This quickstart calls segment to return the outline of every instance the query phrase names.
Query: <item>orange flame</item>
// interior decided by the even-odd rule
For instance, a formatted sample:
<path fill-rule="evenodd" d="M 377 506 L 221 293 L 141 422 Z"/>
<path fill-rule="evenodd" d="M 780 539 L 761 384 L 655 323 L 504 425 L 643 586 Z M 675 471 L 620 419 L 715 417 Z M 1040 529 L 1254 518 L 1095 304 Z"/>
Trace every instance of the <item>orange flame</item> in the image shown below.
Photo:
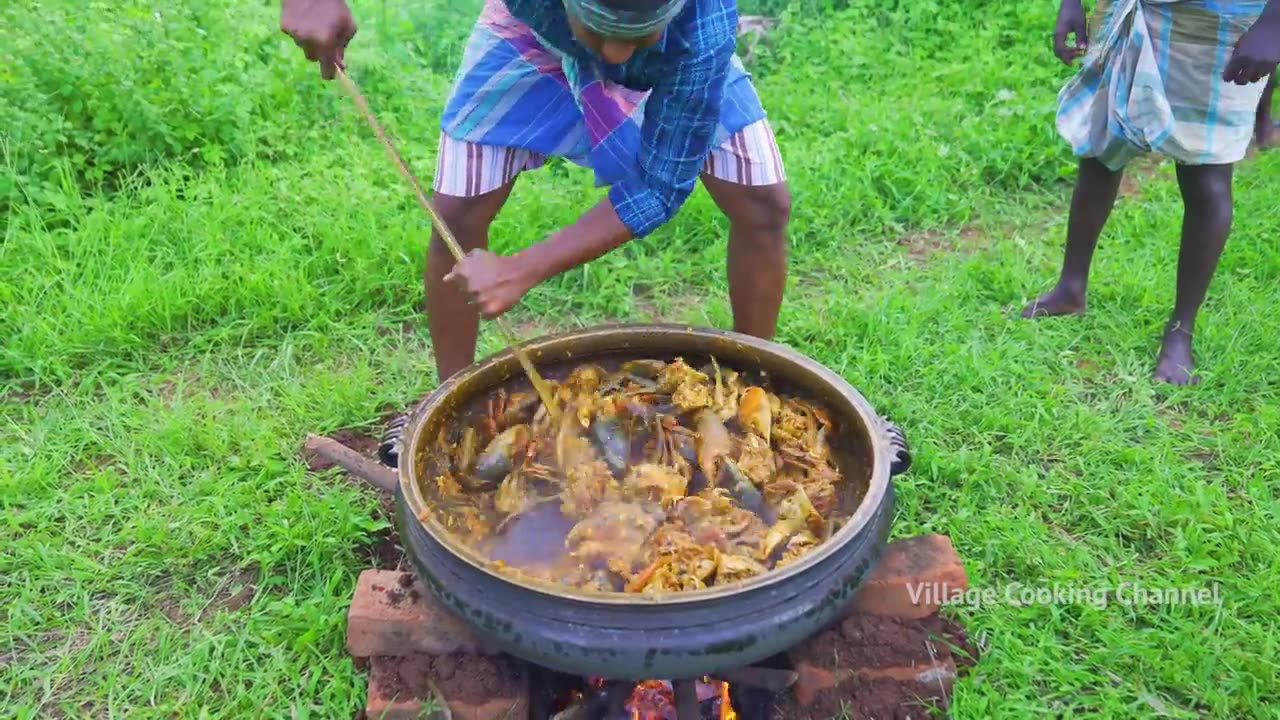
<path fill-rule="evenodd" d="M 666 720 L 669 716 L 674 718 L 675 710 L 675 703 L 673 690 L 669 684 L 661 680 L 646 680 L 637 684 L 627 702 L 626 707 L 631 710 L 632 720 Z"/>
<path fill-rule="evenodd" d="M 730 697 L 730 686 L 728 682 L 721 682 L 720 705 L 720 713 L 719 720 L 737 720 L 738 716 L 732 705 Z"/>
<path fill-rule="evenodd" d="M 625 706 L 630 712 L 630 720 L 676 720 L 676 705 L 673 687 L 668 681 L 658 680 L 646 680 L 636 684 Z M 709 720 L 737 720 L 738 716 L 731 703 L 729 683 L 705 677 L 696 683 L 697 697 L 700 703 L 714 698 L 715 715 Z"/>

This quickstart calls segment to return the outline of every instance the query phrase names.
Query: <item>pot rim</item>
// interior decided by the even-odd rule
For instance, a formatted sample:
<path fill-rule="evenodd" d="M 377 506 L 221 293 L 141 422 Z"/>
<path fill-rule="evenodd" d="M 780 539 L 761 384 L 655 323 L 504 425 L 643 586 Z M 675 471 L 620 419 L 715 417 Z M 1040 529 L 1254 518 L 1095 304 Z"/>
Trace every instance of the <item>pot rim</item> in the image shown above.
<path fill-rule="evenodd" d="M 573 347 L 582 338 L 607 334 L 625 335 L 641 332 L 650 336 L 657 334 L 673 338 L 672 348 L 680 347 L 679 339 L 695 336 L 710 340 L 726 340 L 758 352 L 771 355 L 801 367 L 838 391 L 853 407 L 867 427 L 872 466 L 866 490 L 853 514 L 836 533 L 792 564 L 725 586 L 653 596 L 639 594 L 594 592 L 531 578 L 518 578 L 499 572 L 474 550 L 454 540 L 436 521 L 418 484 L 417 453 L 424 424 L 461 383 L 496 366 L 511 364 L 518 376 L 524 374 L 509 347 L 463 369 L 438 386 L 413 411 L 405 429 L 405 441 L 398 459 L 399 486 L 406 505 L 431 538 L 475 569 L 512 586 L 567 601 L 639 607 L 670 607 L 711 601 L 745 592 L 765 590 L 804 572 L 841 548 L 866 529 L 889 486 L 891 453 L 883 421 L 863 395 L 838 374 L 785 345 L 728 330 L 671 323 L 618 323 L 604 324 L 552 334 L 524 342 L 522 346 L 536 364 L 542 354 Z"/>

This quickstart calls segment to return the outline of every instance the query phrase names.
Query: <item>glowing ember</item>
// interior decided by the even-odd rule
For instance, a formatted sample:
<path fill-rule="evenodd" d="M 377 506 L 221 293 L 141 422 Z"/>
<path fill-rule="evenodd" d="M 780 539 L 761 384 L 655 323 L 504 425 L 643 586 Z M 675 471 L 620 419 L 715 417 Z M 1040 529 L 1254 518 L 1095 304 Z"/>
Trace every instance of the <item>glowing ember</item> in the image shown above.
<path fill-rule="evenodd" d="M 674 689 L 669 680 L 646 680 L 636 684 L 625 705 L 625 709 L 630 715 L 631 720 L 678 720 Z M 739 720 L 730 700 L 730 687 L 728 683 L 705 676 L 695 683 L 696 695 L 704 720 Z M 594 690 L 602 688 L 609 682 L 601 677 L 589 677 L 586 686 Z M 572 700 L 581 700 L 582 694 L 575 692 Z"/>
<path fill-rule="evenodd" d="M 625 707 L 631 714 L 632 720 L 677 720 L 676 704 L 673 687 L 669 681 L 661 680 L 646 680 L 636 685 Z M 710 678 L 705 676 L 695 684 L 697 698 L 707 720 L 738 720 L 730 700 L 728 683 Z"/>
<path fill-rule="evenodd" d="M 673 689 L 667 681 L 655 680 L 647 680 L 637 684 L 626 704 L 626 708 L 631 714 L 633 720 L 676 720 L 675 702 Z"/>

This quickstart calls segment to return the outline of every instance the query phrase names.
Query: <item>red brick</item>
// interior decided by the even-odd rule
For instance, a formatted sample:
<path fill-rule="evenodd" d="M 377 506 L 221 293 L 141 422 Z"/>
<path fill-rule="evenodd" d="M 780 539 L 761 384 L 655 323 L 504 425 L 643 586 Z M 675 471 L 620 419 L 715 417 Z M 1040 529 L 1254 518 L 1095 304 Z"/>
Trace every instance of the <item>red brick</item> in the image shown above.
<path fill-rule="evenodd" d="M 405 701 L 395 702 L 371 701 L 365 706 L 365 717 L 369 720 L 422 720 L 423 701 L 416 699 Z M 438 718 L 432 717 L 427 720 L 438 720 Z"/>
<path fill-rule="evenodd" d="M 425 698 L 429 696 L 427 678 L 429 674 L 431 660 L 429 656 L 421 655 L 407 658 L 373 657 L 369 673 L 368 694 L 364 713 L 369 720 L 418 720 L 421 716 Z"/>
<path fill-rule="evenodd" d="M 529 680 L 525 664 L 505 656 L 491 657 L 455 654 L 436 658 L 432 668 L 432 676 L 443 695 L 454 720 L 501 720 L 528 717 Z"/>
<path fill-rule="evenodd" d="M 918 536 L 895 541 L 887 546 L 880 560 L 851 602 L 848 611 L 907 619 L 925 618 L 937 611 L 944 602 L 968 588 L 968 580 L 961 560 L 947 536 L 934 534 Z"/>
<path fill-rule="evenodd" d="M 509 720 L 528 717 L 528 692 L 517 698 L 497 698 L 478 705 L 470 705 L 463 703 L 449 703 L 452 720 Z"/>
<path fill-rule="evenodd" d="M 797 675 L 796 681 L 791 687 L 792 695 L 801 706 L 806 706 L 812 704 L 820 692 L 835 687 L 837 683 L 835 673 L 808 660 L 796 661 L 793 668 Z"/>
<path fill-rule="evenodd" d="M 353 657 L 401 656 L 419 653 L 438 655 L 460 652 L 483 654 L 497 654 L 466 623 L 435 600 L 413 576 L 407 575 L 412 582 L 402 582 L 403 572 L 367 569 L 360 576 L 347 618 L 347 650 Z"/>
<path fill-rule="evenodd" d="M 510 663 L 504 658 L 495 658 L 489 662 L 499 662 L 510 672 L 501 676 L 500 687 L 492 688 L 491 696 L 477 702 L 448 697 L 448 684 L 442 681 L 437 673 L 441 662 L 447 659 L 454 661 L 468 656 L 453 655 L 448 658 L 436 658 L 423 654 L 401 657 L 375 657 L 371 659 L 370 678 L 365 713 L 368 719 L 384 718 L 388 720 L 419 720 L 430 701 L 438 708 L 447 708 L 449 717 L 455 720 L 504 720 L 527 717 L 529 698 L 528 677 L 520 663 Z M 442 711 L 426 716 L 428 720 L 440 720 L 447 716 Z M 434 689 L 446 693 L 444 697 L 435 696 Z"/>
<path fill-rule="evenodd" d="M 365 709 L 365 719 L 370 720 L 422 720 L 423 700 L 415 698 L 410 700 L 396 701 L 387 701 L 370 699 L 367 703 Z M 427 720 L 440 720 L 434 715 Z"/>

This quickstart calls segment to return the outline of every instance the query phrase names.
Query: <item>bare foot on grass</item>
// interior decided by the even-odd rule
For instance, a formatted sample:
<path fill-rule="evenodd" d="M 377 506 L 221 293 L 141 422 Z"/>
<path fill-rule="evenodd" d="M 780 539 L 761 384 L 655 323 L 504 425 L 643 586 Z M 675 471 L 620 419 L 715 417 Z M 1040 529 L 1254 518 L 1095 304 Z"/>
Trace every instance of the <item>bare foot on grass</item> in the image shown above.
<path fill-rule="evenodd" d="M 1177 386 L 1195 385 L 1200 382 L 1199 376 L 1195 374 L 1195 366 L 1192 354 L 1192 336 L 1184 330 L 1177 328 L 1172 328 L 1166 331 L 1153 376 L 1154 380 Z"/>
<path fill-rule="evenodd" d="M 1022 310 L 1021 317 L 1028 318 L 1083 314 L 1086 307 L 1086 302 L 1083 293 L 1070 290 L 1058 285 L 1029 304 Z"/>

